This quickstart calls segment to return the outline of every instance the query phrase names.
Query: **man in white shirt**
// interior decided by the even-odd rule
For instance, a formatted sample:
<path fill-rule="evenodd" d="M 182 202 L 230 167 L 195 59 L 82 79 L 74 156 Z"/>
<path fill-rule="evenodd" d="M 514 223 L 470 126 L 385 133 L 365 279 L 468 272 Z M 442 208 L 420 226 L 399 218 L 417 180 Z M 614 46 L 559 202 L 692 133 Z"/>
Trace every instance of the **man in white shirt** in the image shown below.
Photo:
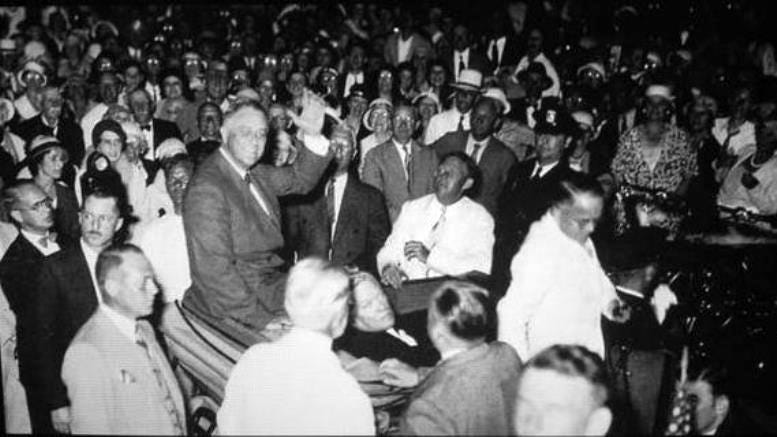
<path fill-rule="evenodd" d="M 433 116 L 430 120 L 426 132 L 424 140 L 424 145 L 430 145 L 439 139 L 448 132 L 461 130 L 463 131 L 470 130 L 470 112 L 474 104 L 476 97 L 480 93 L 482 85 L 482 73 L 476 70 L 466 69 L 460 73 L 460 79 L 449 86 L 455 90 L 454 105 L 451 109 L 442 112 Z"/>
<path fill-rule="evenodd" d="M 412 280 L 447 275 L 456 276 L 475 271 L 490 275 L 494 237 L 494 223 L 492 217 L 484 207 L 463 195 L 474 185 L 478 172 L 477 165 L 464 152 L 453 152 L 442 159 L 435 173 L 433 193 L 404 204 L 392 232 L 377 256 L 378 269 L 384 282 L 398 289 L 404 279 Z"/>
<path fill-rule="evenodd" d="M 372 407 L 369 399 L 352 376 L 347 373 L 332 350 L 332 341 L 343 333 L 348 320 L 349 280 L 344 272 L 317 258 L 309 258 L 299 262 L 291 270 L 286 285 L 284 306 L 294 325 L 290 332 L 275 342 L 257 344 L 247 350 L 232 370 L 218 416 L 219 432 L 224 435 L 277 435 L 286 434 L 309 435 L 374 435 L 375 431 Z"/>
<path fill-rule="evenodd" d="M 166 190 L 173 204 L 173 213 L 164 215 L 151 221 L 143 231 L 138 241 L 138 245 L 145 253 L 154 269 L 163 293 L 163 300 L 167 302 L 180 301 L 191 284 L 188 255 L 181 211 L 185 192 L 193 173 L 194 164 L 187 154 L 178 154 L 164 161 L 163 166 Z"/>
<path fill-rule="evenodd" d="M 337 80 L 343 82 L 337 86 L 341 93 L 339 97 L 343 99 L 350 95 L 351 87 L 358 84 L 364 84 L 365 80 L 365 74 L 363 70 L 366 60 L 364 46 L 358 43 L 355 43 L 351 46 L 347 60 L 348 71 Z"/>
<path fill-rule="evenodd" d="M 72 418 L 69 429 L 73 434 L 132 435 L 185 435 L 187 431 L 183 398 L 176 378 L 163 351 L 157 342 L 154 330 L 147 320 L 139 320 L 152 314 L 155 296 L 158 292 L 152 267 L 139 248 L 127 244 L 109 247 L 100 254 L 96 267 L 102 303 L 79 330 L 67 349 L 62 367 L 62 378 L 67 387 L 67 395 L 71 404 Z"/>
<path fill-rule="evenodd" d="M 470 30 L 463 24 L 459 23 L 454 27 L 452 40 L 453 50 L 448 64 L 449 68 L 453 75 L 452 77 L 453 81 L 459 81 L 461 78 L 461 74 L 465 69 L 476 70 L 482 73 L 490 73 L 490 64 L 486 56 L 475 49 L 472 45 Z"/>
<path fill-rule="evenodd" d="M 615 321 L 626 321 L 629 314 L 617 297 L 614 287 L 600 266 L 593 243 L 589 238 L 601 216 L 604 202 L 602 189 L 596 180 L 586 175 L 575 173 L 559 181 L 552 205 L 542 218 L 533 224 L 526 239 L 511 264 L 512 281 L 505 296 L 499 303 L 497 308 L 499 319 L 498 338 L 512 345 L 524 362 L 545 348 L 555 344 L 580 344 L 603 358 L 605 352 L 600 323 L 602 314 Z"/>

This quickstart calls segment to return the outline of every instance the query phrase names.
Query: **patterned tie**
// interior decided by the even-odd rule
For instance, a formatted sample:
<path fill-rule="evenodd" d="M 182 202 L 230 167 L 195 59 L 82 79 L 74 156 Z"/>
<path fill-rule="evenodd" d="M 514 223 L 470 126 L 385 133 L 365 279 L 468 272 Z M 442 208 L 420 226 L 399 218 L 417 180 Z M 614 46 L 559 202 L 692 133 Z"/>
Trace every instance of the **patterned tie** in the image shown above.
<path fill-rule="evenodd" d="M 475 143 L 473 147 L 471 154 L 470 152 L 470 156 L 477 164 L 478 160 L 478 153 L 482 145 L 479 143 Z"/>
<path fill-rule="evenodd" d="M 336 204 L 335 206 L 334 185 L 335 181 L 334 177 L 328 181 L 326 189 L 326 199 L 327 213 L 328 225 L 330 240 L 331 241 L 334 235 L 335 214 Z"/>
<path fill-rule="evenodd" d="M 412 161 L 411 148 L 410 143 L 403 145 L 404 154 L 404 158 L 403 165 L 407 176 L 407 180 L 408 192 L 410 192 L 412 185 L 412 167 L 411 165 Z"/>
<path fill-rule="evenodd" d="M 441 213 L 438 219 L 432 227 L 431 230 L 429 240 L 429 250 L 431 251 L 439 242 L 441 238 L 444 225 L 446 221 L 446 214 L 447 206 L 442 206 Z"/>
<path fill-rule="evenodd" d="M 185 428 L 183 424 L 186 423 L 182 419 L 173 399 L 170 388 L 162 372 L 162 366 L 166 365 L 161 362 L 164 358 L 158 356 L 154 348 L 148 347 L 155 342 L 153 329 L 147 321 L 138 321 L 136 325 L 136 343 L 144 349 L 149 360 L 152 370 L 162 394 L 164 407 L 169 416 L 175 431 L 176 435 L 184 435 Z"/>
<path fill-rule="evenodd" d="M 257 194 L 261 200 L 259 203 L 262 210 L 267 216 L 274 225 L 278 226 L 274 216 L 269 209 L 269 205 L 262 195 L 258 188 L 258 186 L 254 180 L 253 176 L 248 172 L 244 175 L 244 179 L 250 191 Z"/>

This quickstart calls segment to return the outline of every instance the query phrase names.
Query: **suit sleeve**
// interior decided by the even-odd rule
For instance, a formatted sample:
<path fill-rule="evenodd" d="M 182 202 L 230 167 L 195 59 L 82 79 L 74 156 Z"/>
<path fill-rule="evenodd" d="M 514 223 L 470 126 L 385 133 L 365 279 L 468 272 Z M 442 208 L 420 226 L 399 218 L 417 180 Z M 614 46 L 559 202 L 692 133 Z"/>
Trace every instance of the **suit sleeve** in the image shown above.
<path fill-rule="evenodd" d="M 65 346 L 58 345 L 56 339 L 60 324 L 59 315 L 62 310 L 61 305 L 61 291 L 53 271 L 52 264 L 44 261 L 37 286 L 37 292 L 33 301 L 33 313 L 31 342 L 33 342 L 32 351 L 38 359 L 38 377 L 40 386 L 45 388 L 46 395 L 50 411 L 68 405 L 68 396 L 60 375 Z"/>
<path fill-rule="evenodd" d="M 505 295 L 497 305 L 498 323 L 498 339 L 509 344 L 515 349 L 522 361 L 526 361 L 529 357 L 530 344 L 528 338 L 528 325 L 548 291 L 548 287 L 553 281 L 553 271 L 542 263 L 533 262 L 520 254 L 513 259 L 511 266 L 512 281 Z"/>
<path fill-rule="evenodd" d="M 71 406 L 71 434 L 88 434 L 107 435 L 117 432 L 112 426 L 111 413 L 111 405 L 113 398 L 110 388 L 110 378 L 107 371 L 108 367 L 96 349 L 90 345 L 82 343 L 74 343 L 68 349 L 63 363 L 62 378 L 66 384 Z"/>
<path fill-rule="evenodd" d="M 372 260 L 376 259 L 378 251 L 382 248 L 389 234 L 391 226 L 383 197 L 377 190 L 369 190 L 368 195 L 368 220 L 367 224 L 368 228 L 367 242 L 368 246 L 367 251 L 368 260 Z"/>
<path fill-rule="evenodd" d="M 221 189 L 213 184 L 190 184 L 190 191 L 186 196 L 183 213 L 184 224 L 190 261 L 193 284 L 208 294 L 210 299 L 217 303 L 233 318 L 255 326 L 261 318 L 256 298 L 237 270 L 233 260 L 232 238 L 230 232 L 230 220 L 231 214 Z"/>
<path fill-rule="evenodd" d="M 305 146 L 300 148 L 299 156 L 292 166 L 278 167 L 262 165 L 254 168 L 260 172 L 254 176 L 263 177 L 277 197 L 291 194 L 305 194 L 315 187 L 329 163 L 332 155 L 326 151 L 321 141 L 328 141 L 322 136 L 311 137 L 305 136 Z M 324 150 L 324 154 L 314 153 L 309 147 L 313 148 L 316 152 Z M 314 147 L 311 142 L 318 142 Z"/>
<path fill-rule="evenodd" d="M 454 435 L 456 431 L 445 416 L 444 412 L 433 403 L 423 399 L 417 399 L 410 404 L 400 420 L 400 435 Z"/>
<path fill-rule="evenodd" d="M 372 186 L 379 190 L 380 192 L 385 194 L 383 179 L 378 162 L 379 160 L 376 149 L 372 149 L 364 156 L 364 165 L 362 177 L 363 182 Z"/>

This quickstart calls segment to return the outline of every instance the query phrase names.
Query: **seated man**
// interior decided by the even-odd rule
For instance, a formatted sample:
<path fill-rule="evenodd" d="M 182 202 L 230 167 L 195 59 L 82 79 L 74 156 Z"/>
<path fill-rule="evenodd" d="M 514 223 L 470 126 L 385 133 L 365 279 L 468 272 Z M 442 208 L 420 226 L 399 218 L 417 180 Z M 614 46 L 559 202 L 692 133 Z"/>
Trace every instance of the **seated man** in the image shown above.
<path fill-rule="evenodd" d="M 417 386 L 400 421 L 400 435 L 507 435 L 511 433 L 510 418 L 514 409 L 515 397 L 521 363 L 514 350 L 503 342 L 486 343 L 486 337 L 492 323 L 488 291 L 469 283 L 460 281 L 447 281 L 432 295 L 428 317 L 428 334 L 443 359 L 432 369 L 415 369 L 397 360 L 385 360 L 379 368 L 384 383 L 404 387 Z"/>
<path fill-rule="evenodd" d="M 554 345 L 534 356 L 525 366 L 519 382 L 514 420 L 515 434 L 520 435 L 605 435 L 612 421 L 612 414 L 606 404 L 609 394 L 605 365 L 598 356 L 581 346 L 571 345 Z"/>
<path fill-rule="evenodd" d="M 302 116 L 296 120 L 305 134 L 305 144 L 293 166 L 278 168 L 256 163 L 264 153 L 269 127 L 264 110 L 251 104 L 240 106 L 226 116 L 222 131 L 224 144 L 197 168 L 184 200 L 183 217 L 193 284 L 182 300 L 185 306 L 214 321 L 232 333 L 244 337 L 245 331 L 254 332 L 262 330 L 273 318 L 282 316 L 285 261 L 277 253 L 285 245 L 281 231 L 278 196 L 306 192 L 314 186 L 332 158 L 328 153 L 329 142 L 319 133 L 323 125 L 324 105 L 308 93 Z"/>
<path fill-rule="evenodd" d="M 377 263 L 383 282 L 399 289 L 404 278 L 411 280 L 448 275 L 461 275 L 475 271 L 490 275 L 494 234 L 494 220 L 483 206 L 464 196 L 465 192 L 473 187 L 478 177 L 478 168 L 472 159 L 463 152 L 453 152 L 442 159 L 434 175 L 434 193 L 405 203 L 391 233 L 377 256 Z"/>
<path fill-rule="evenodd" d="M 370 401 L 352 376 L 347 373 L 331 349 L 332 341 L 343 333 L 348 319 L 349 283 L 347 275 L 341 270 L 320 259 L 308 258 L 297 263 L 291 270 L 286 284 L 285 307 L 294 325 L 290 332 L 275 342 L 256 344 L 247 350 L 232 370 L 218 416 L 219 432 L 223 435 L 278 435 L 282 434 L 375 435 L 374 418 Z"/>
<path fill-rule="evenodd" d="M 743 151 L 741 157 L 737 162 L 728 172 L 720 188 L 718 196 L 718 204 L 734 208 L 739 207 L 761 214 L 768 215 L 777 214 L 777 153 L 777 120 L 769 120 L 764 122 L 759 122 L 756 127 L 756 149 L 751 152 Z"/>

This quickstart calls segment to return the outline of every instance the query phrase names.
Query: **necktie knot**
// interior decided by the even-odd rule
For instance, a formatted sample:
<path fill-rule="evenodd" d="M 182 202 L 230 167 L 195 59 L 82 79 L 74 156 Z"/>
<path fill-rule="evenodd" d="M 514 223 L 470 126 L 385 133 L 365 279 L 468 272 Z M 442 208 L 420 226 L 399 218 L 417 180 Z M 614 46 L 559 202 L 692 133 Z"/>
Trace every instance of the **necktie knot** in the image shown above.
<path fill-rule="evenodd" d="M 474 145 L 471 153 L 470 156 L 473 160 L 477 160 L 478 154 L 479 151 L 482 146 L 480 143 L 475 143 Z"/>

